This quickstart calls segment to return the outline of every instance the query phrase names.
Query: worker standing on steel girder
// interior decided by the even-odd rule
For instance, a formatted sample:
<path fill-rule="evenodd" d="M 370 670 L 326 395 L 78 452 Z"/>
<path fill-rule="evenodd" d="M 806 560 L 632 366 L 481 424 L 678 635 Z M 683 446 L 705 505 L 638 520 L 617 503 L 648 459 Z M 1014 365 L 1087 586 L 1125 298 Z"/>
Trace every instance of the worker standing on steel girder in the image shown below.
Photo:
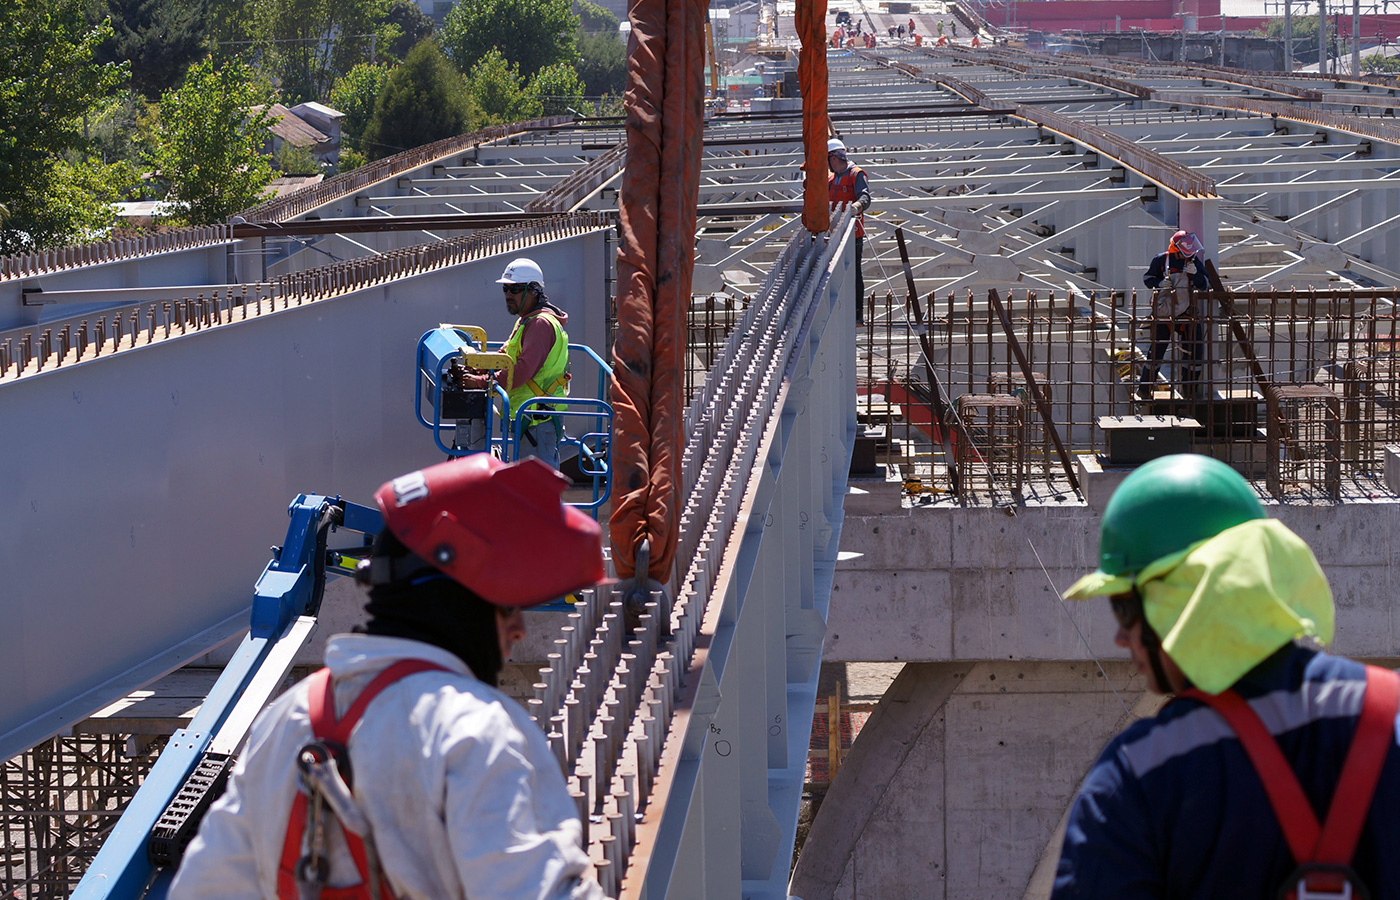
<path fill-rule="evenodd" d="M 849 204 L 854 204 L 857 216 L 855 230 L 856 266 L 856 287 L 857 299 L 856 308 L 857 324 L 863 323 L 865 302 L 862 266 L 864 227 L 864 212 L 872 205 L 867 175 L 861 167 L 848 162 L 846 145 L 839 138 L 830 138 L 827 145 L 829 173 L 828 180 L 828 196 L 833 209 Z"/>
<path fill-rule="evenodd" d="M 511 364 L 495 373 L 494 377 L 507 393 L 512 414 L 527 400 L 542 396 L 565 397 L 568 393 L 568 337 L 565 328 L 569 314 L 549 303 L 545 291 L 545 280 L 540 266 L 528 257 L 511 261 L 497 282 L 502 285 L 507 311 L 519 317 L 502 350 L 511 360 Z M 558 445 L 562 426 L 558 416 L 531 414 L 525 422 L 518 451 L 519 458 L 536 457 L 557 469 L 559 465 Z M 466 390 L 486 388 L 492 375 L 471 369 L 463 371 L 459 385 Z"/>
<path fill-rule="evenodd" d="M 1182 394 L 1192 399 L 1203 399 L 1204 387 L 1202 376 L 1205 362 L 1206 330 L 1192 291 L 1208 289 L 1209 285 L 1205 271 L 1204 249 L 1196 234 L 1180 230 L 1171 237 L 1167 250 L 1153 258 L 1143 277 L 1144 285 L 1154 290 L 1152 312 L 1152 337 L 1148 359 L 1143 367 L 1137 393 L 1140 400 L 1151 400 L 1160 364 L 1175 332 L 1180 338 Z"/>
<path fill-rule="evenodd" d="M 319 900 L 387 900 L 603 898 L 581 844 L 582 828 L 556 758 L 527 712 L 495 687 L 504 660 L 525 631 L 520 609 L 599 583 L 604 575 L 600 526 L 560 501 L 567 480 L 535 459 L 507 465 L 487 454 L 475 454 L 403 476 L 381 486 L 374 497 L 386 523 L 356 575 L 368 587 L 367 622 L 354 633 L 331 636 L 326 647 L 326 668 L 293 686 L 257 718 L 225 792 L 205 817 L 168 892 L 171 900 Z M 547 548 L 547 565 L 540 565 L 540 548 Z"/>
<path fill-rule="evenodd" d="M 1133 472 L 1111 497 L 1102 517 L 1099 570 L 1079 580 L 1064 595 L 1073 600 L 1107 594 L 1118 625 L 1116 643 L 1127 649 L 1150 690 L 1177 695 L 1157 715 L 1137 722 L 1109 743 L 1085 781 L 1069 815 L 1053 893 L 1054 898 L 1200 898 L 1343 897 L 1365 882 L 1373 899 L 1400 897 L 1400 750 L 1396 738 L 1400 680 L 1395 673 L 1322 652 L 1297 640 L 1330 641 L 1334 616 L 1331 590 L 1308 545 L 1277 521 L 1266 519 L 1252 487 L 1228 465 L 1207 457 L 1185 454 L 1156 459 Z"/>

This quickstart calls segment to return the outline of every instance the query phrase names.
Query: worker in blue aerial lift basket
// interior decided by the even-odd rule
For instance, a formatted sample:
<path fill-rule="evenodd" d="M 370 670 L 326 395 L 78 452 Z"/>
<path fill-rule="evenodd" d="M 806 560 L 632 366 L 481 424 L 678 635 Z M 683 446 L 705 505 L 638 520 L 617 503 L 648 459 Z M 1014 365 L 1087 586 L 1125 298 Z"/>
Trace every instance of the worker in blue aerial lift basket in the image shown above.
<path fill-rule="evenodd" d="M 525 400 L 542 396 L 565 397 L 568 392 L 568 337 L 565 328 L 569 315 L 549 302 L 545 292 L 545 279 L 540 266 L 529 258 L 518 258 L 510 262 L 496 283 L 501 284 L 508 313 L 519 317 L 502 350 L 511 359 L 511 364 L 493 375 L 473 369 L 463 370 L 459 386 L 467 390 L 486 389 L 493 378 L 507 392 L 512 416 Z M 534 407 L 522 429 L 518 458 L 537 457 L 556 469 L 560 466 L 558 446 L 562 425 L 559 416 L 546 414 L 549 407 Z"/>
<path fill-rule="evenodd" d="M 1209 457 L 1185 454 L 1156 459 L 1133 472 L 1113 494 L 1102 518 L 1099 570 L 1079 580 L 1064 595 L 1074 600 L 1107 594 L 1118 625 L 1116 642 L 1127 649 L 1150 690 L 1176 696 L 1157 715 L 1137 722 L 1111 741 L 1085 780 L 1069 816 L 1053 892 L 1054 898 L 1365 898 L 1400 898 L 1400 749 L 1397 745 L 1397 674 L 1319 651 L 1308 641 L 1328 642 L 1333 634 L 1333 599 L 1326 579 L 1309 547 L 1280 522 L 1266 518 L 1253 490 L 1235 470 Z"/>
<path fill-rule="evenodd" d="M 351 634 L 332 635 L 326 646 L 326 667 L 293 687 L 258 717 L 223 795 L 208 812 L 169 890 L 170 900 L 319 900 L 519 900 L 523 898 L 602 898 L 581 844 L 581 825 L 557 761 L 525 710 L 494 687 L 504 660 L 524 633 L 521 609 L 600 582 L 604 575 L 599 524 L 560 501 L 566 480 L 536 459 L 507 465 L 487 454 L 475 454 L 395 478 L 374 495 L 386 523 L 356 577 L 368 587 L 367 622 Z"/>

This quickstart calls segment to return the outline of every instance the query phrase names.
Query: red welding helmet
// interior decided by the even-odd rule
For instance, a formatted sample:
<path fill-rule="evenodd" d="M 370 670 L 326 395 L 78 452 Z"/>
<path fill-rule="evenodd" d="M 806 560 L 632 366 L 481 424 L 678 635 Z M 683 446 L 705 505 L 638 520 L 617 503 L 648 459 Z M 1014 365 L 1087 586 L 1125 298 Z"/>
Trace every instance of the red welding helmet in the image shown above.
<path fill-rule="evenodd" d="M 1193 233 L 1178 229 L 1173 235 L 1169 243 L 1169 251 L 1173 251 L 1185 256 L 1193 256 L 1201 252 L 1204 248 L 1198 237 Z"/>
<path fill-rule="evenodd" d="M 604 578 L 600 524 L 560 500 L 569 480 L 535 458 L 508 465 L 484 452 L 439 464 L 396 478 L 380 487 L 374 496 L 389 531 L 407 548 L 490 603 L 505 607 L 529 607 L 602 582 Z"/>

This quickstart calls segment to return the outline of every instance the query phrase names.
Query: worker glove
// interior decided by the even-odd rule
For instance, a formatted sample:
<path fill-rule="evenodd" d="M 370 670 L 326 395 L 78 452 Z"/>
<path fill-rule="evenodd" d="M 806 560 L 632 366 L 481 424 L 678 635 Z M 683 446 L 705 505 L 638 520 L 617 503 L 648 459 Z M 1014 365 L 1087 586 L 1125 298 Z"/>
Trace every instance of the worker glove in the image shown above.
<path fill-rule="evenodd" d="M 1194 260 L 1188 259 L 1183 267 L 1186 274 L 1191 275 L 1197 274 L 1197 266 Z"/>
<path fill-rule="evenodd" d="M 483 373 L 464 371 L 459 375 L 459 387 L 464 390 L 481 390 L 487 387 L 489 379 L 489 375 Z"/>

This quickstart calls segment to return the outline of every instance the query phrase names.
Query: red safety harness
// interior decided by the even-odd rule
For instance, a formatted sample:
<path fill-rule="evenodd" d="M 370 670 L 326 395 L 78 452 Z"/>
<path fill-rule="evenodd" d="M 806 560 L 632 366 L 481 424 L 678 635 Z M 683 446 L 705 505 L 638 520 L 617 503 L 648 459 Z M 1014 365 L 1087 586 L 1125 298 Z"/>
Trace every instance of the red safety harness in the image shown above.
<path fill-rule="evenodd" d="M 829 200 L 832 206 L 836 207 L 840 204 L 853 203 L 859 200 L 855 190 L 856 178 L 864 171 L 859 167 L 853 164 L 848 164 L 847 169 L 839 174 L 829 171 Z M 864 236 L 864 216 L 863 212 L 857 216 L 856 237 Z"/>
<path fill-rule="evenodd" d="M 361 837 L 342 827 L 341 831 L 361 879 L 357 884 L 339 888 L 324 886 L 328 873 L 324 863 L 325 856 L 302 855 L 302 842 L 307 833 L 309 799 L 306 790 L 299 790 L 289 817 L 279 868 L 277 885 L 279 900 L 307 900 L 302 886 L 314 882 L 320 884 L 319 894 L 322 900 L 370 900 L 371 870 L 365 843 Z M 349 737 L 371 701 L 387 687 L 407 676 L 427 670 L 446 670 L 444 666 L 421 659 L 402 659 L 381 671 L 357 696 L 342 719 L 335 718 L 334 685 L 328 669 L 320 669 L 308 678 L 308 701 L 310 722 L 315 740 L 329 749 L 336 760 L 346 759 Z M 386 883 L 382 897 L 391 900 L 394 896 Z M 308 871 L 316 861 L 322 862 L 319 873 Z"/>
<path fill-rule="evenodd" d="M 1213 696 L 1192 688 L 1179 695 L 1201 701 L 1219 713 L 1232 728 L 1259 775 L 1297 866 L 1281 888 L 1278 896 L 1289 899 L 1367 897 L 1368 891 L 1350 866 L 1383 767 L 1394 739 L 1396 714 L 1400 704 L 1400 675 L 1369 665 L 1361 714 L 1325 819 L 1321 825 L 1292 768 L 1275 739 L 1250 705 L 1233 689 Z"/>

